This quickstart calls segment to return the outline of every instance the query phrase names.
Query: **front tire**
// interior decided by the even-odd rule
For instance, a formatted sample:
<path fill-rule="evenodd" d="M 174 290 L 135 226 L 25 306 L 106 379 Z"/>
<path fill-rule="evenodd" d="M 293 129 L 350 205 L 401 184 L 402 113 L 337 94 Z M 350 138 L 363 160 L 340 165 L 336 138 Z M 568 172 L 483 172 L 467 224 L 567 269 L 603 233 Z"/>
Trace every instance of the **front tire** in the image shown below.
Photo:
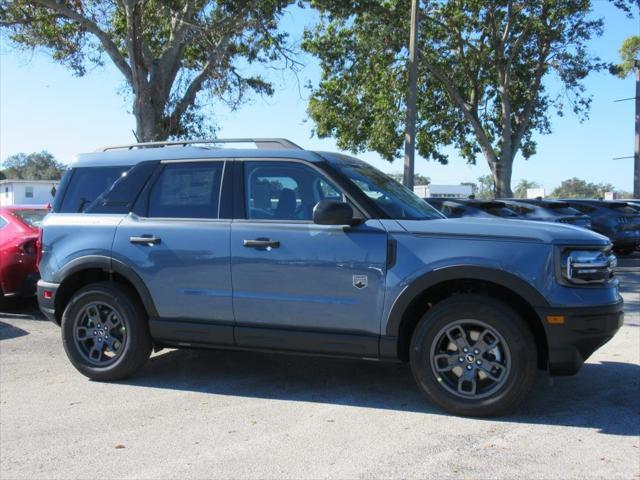
<path fill-rule="evenodd" d="M 126 378 L 140 369 L 149 358 L 152 348 L 152 341 L 149 333 L 146 314 L 135 294 L 131 289 L 111 282 L 102 282 L 85 286 L 72 297 L 63 313 L 61 328 L 63 344 L 69 360 L 80 373 L 94 380 L 111 381 Z"/>
<path fill-rule="evenodd" d="M 532 333 L 521 316 L 508 306 L 487 296 L 472 294 L 464 294 L 451 297 L 437 304 L 424 315 L 418 324 L 411 339 L 410 362 L 414 377 L 418 385 L 431 400 L 441 408 L 453 414 L 467 416 L 494 416 L 503 415 L 511 411 L 525 399 L 534 381 L 537 367 L 537 352 Z"/>

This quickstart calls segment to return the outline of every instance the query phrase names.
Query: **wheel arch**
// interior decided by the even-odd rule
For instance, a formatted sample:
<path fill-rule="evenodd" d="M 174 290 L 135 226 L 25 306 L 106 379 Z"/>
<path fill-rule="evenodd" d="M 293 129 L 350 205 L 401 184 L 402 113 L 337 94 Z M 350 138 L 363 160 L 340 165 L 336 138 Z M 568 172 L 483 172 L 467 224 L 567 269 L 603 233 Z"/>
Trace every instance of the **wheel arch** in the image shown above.
<path fill-rule="evenodd" d="M 130 267 L 119 261 L 106 256 L 93 255 L 76 258 L 67 264 L 57 272 L 54 281 L 59 284 L 55 297 L 55 314 L 56 322 L 60 325 L 63 312 L 74 293 L 81 288 L 91 283 L 102 281 L 112 281 L 126 285 L 134 291 L 149 317 L 157 317 L 158 313 L 150 293 L 140 276 Z"/>
<path fill-rule="evenodd" d="M 543 295 L 527 282 L 508 272 L 484 267 L 462 265 L 437 270 L 423 275 L 407 286 L 393 303 L 381 344 L 381 356 L 398 358 L 404 361 L 408 361 L 409 345 L 412 334 L 421 317 L 436 303 L 459 293 L 482 293 L 505 303 L 522 315 L 531 330 L 538 349 L 539 368 L 545 368 L 548 356 L 548 346 L 544 325 L 535 308 L 550 306 Z"/>

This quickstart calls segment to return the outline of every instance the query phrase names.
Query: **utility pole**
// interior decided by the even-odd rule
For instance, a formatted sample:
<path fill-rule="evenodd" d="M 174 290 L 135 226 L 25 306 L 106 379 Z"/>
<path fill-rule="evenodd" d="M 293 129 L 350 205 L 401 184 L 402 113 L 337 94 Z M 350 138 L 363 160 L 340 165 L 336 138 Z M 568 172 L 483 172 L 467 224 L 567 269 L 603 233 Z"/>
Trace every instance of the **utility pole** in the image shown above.
<path fill-rule="evenodd" d="M 407 101 L 407 109 L 405 133 L 405 144 L 404 167 L 403 184 L 408 188 L 413 190 L 414 184 L 415 158 L 416 107 L 417 97 L 417 70 L 418 48 L 417 44 L 418 34 L 419 4 L 419 0 L 412 0 L 408 65 L 409 81 Z"/>
<path fill-rule="evenodd" d="M 635 137 L 634 160 L 634 190 L 633 195 L 635 199 L 640 199 L 640 61 L 636 60 L 634 64 L 636 73 L 636 83 L 635 106 Z"/>

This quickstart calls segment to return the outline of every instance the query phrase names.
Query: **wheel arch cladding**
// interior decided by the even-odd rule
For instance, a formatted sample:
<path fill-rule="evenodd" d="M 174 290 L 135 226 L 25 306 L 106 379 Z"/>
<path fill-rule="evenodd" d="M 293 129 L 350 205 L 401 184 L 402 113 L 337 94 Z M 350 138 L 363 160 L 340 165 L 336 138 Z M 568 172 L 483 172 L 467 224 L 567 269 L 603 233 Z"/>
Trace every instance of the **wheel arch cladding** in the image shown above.
<path fill-rule="evenodd" d="M 59 285 L 55 298 L 55 315 L 57 323 L 60 324 L 64 310 L 74 293 L 88 284 L 104 281 L 112 281 L 129 287 L 143 306 L 149 317 L 158 317 L 157 311 L 151 296 L 142 279 L 129 267 L 123 263 L 109 258 L 96 256 L 76 259 L 58 272 Z"/>
<path fill-rule="evenodd" d="M 548 348 L 546 335 L 542 321 L 534 308 L 548 306 L 546 299 L 533 287 L 511 273 L 482 267 L 460 266 L 440 270 L 428 273 L 417 279 L 402 292 L 393 304 L 386 327 L 386 338 L 396 338 L 396 356 L 404 361 L 408 361 L 410 340 L 417 324 L 424 314 L 436 303 L 459 293 L 481 293 L 503 302 L 522 315 L 534 337 L 538 352 L 538 368 L 547 368 Z"/>

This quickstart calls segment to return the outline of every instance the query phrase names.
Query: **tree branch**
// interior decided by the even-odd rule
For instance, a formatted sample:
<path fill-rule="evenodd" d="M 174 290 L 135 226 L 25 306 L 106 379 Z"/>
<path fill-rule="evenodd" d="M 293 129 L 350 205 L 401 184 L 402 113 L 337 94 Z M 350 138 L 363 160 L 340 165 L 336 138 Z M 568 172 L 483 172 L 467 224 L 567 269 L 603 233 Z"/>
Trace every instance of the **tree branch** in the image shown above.
<path fill-rule="evenodd" d="M 492 161 L 496 161 L 496 156 L 492 146 L 477 116 L 477 112 L 472 111 L 460 92 L 447 75 L 434 65 L 430 63 L 422 56 L 422 62 L 426 67 L 442 84 L 451 97 L 461 110 L 463 114 L 472 126 L 479 144 L 486 157 Z"/>
<path fill-rule="evenodd" d="M 78 23 L 89 32 L 96 36 L 113 62 L 125 77 L 128 82 L 132 85 L 132 70 L 118 50 L 118 48 L 105 31 L 104 31 L 93 21 L 79 13 L 54 0 L 31 0 L 32 3 L 49 9 L 68 19 Z"/>

